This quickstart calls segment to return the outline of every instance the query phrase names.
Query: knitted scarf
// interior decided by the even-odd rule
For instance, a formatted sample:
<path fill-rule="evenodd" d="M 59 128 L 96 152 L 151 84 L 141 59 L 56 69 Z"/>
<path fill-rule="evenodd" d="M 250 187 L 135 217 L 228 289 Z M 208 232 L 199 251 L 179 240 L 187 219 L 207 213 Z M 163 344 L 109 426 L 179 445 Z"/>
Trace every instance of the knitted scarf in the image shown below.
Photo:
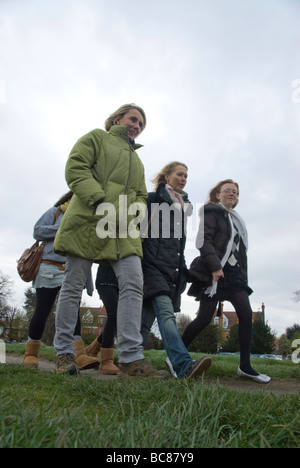
<path fill-rule="evenodd" d="M 190 202 L 189 202 L 187 193 L 183 191 L 182 192 L 182 193 L 177 192 L 168 184 L 165 185 L 166 189 L 173 203 L 179 203 L 181 207 L 185 212 L 189 206 Z"/>

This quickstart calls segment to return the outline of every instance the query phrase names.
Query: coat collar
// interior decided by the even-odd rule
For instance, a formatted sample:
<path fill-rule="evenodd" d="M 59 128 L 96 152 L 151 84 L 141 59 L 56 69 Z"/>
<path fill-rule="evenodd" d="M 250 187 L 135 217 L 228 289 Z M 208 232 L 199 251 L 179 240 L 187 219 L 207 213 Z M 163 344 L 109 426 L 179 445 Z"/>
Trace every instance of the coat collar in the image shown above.
<path fill-rule="evenodd" d="M 161 183 L 157 188 L 156 192 L 153 192 L 160 203 L 166 202 L 170 205 L 173 205 L 174 203 L 166 187 L 166 183 Z M 193 207 L 191 203 L 188 198 L 188 194 L 184 191 L 183 190 L 182 194 L 185 205 L 184 212 L 187 216 L 191 216 L 193 212 Z"/>
<path fill-rule="evenodd" d="M 126 126 L 114 125 L 110 128 L 109 133 L 109 134 L 113 135 L 113 136 L 121 138 L 127 142 L 129 145 L 128 134 L 128 127 Z M 144 145 L 134 143 L 134 144 L 131 145 L 133 149 L 138 149 L 142 147 Z"/>

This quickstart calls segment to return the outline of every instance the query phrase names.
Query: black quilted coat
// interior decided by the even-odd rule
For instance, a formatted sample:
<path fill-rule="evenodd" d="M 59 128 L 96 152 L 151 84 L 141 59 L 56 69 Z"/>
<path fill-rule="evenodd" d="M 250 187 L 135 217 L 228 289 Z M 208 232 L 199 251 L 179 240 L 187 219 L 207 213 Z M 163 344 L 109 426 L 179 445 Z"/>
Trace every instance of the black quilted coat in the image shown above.
<path fill-rule="evenodd" d="M 200 218 L 200 223 L 204 221 L 204 242 L 200 250 L 200 256 L 195 258 L 191 264 L 189 271 L 190 275 L 193 279 L 194 286 L 191 290 L 197 289 L 197 282 L 200 282 L 199 287 L 211 285 L 212 277 L 212 272 L 222 269 L 221 260 L 224 256 L 227 248 L 227 245 L 231 237 L 231 226 L 228 217 L 228 212 L 219 205 L 211 202 L 204 206 L 204 220 Z M 240 271 L 245 282 L 247 285 L 247 258 L 246 249 L 241 239 L 240 248 L 240 256 L 239 260 L 240 266 Z"/>
<path fill-rule="evenodd" d="M 174 205 L 164 184 L 160 184 L 156 192 L 149 193 L 147 202 L 148 210 L 148 219 L 151 219 L 151 205 L 152 205 L 154 217 L 159 215 L 159 229 L 157 222 L 152 221 L 148 232 L 148 236 L 143 243 L 143 250 L 144 256 L 142 262 L 144 277 L 144 301 L 148 301 L 157 296 L 162 295 L 168 295 L 171 299 L 173 303 L 175 312 L 180 312 L 181 295 L 185 289 L 187 268 L 185 263 L 184 250 L 186 241 L 185 228 L 188 216 L 192 215 L 192 207 L 185 194 L 185 202 L 188 203 L 185 215 L 181 208 L 176 208 L 177 211 L 169 210 L 170 218 L 170 226 L 167 217 L 168 209 L 164 212 L 161 211 L 163 203 L 166 208 Z M 170 228 L 169 235 L 167 239 L 165 232 L 163 236 L 163 220 Z M 154 208 L 152 204 L 159 204 L 160 210 Z M 154 238 L 155 234 L 159 238 Z"/>

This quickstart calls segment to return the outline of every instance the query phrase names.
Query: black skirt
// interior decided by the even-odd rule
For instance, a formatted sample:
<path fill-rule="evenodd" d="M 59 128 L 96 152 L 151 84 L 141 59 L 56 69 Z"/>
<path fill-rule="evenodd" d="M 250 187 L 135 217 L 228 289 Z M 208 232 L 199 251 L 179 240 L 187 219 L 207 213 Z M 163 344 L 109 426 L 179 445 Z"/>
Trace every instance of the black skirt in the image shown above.
<path fill-rule="evenodd" d="M 218 285 L 216 294 L 211 298 L 209 298 L 208 294 L 205 294 L 205 290 L 212 285 L 207 283 L 198 281 L 193 282 L 188 291 L 187 294 L 191 296 L 197 298 L 194 300 L 198 301 L 202 298 L 210 299 L 216 301 L 224 301 L 229 300 L 232 295 L 242 291 L 246 291 L 248 295 L 252 295 L 253 291 L 248 285 L 245 279 L 242 275 L 241 270 L 238 264 L 234 267 L 227 263 L 223 270 L 224 274 L 224 278 L 220 278 L 218 281 Z"/>

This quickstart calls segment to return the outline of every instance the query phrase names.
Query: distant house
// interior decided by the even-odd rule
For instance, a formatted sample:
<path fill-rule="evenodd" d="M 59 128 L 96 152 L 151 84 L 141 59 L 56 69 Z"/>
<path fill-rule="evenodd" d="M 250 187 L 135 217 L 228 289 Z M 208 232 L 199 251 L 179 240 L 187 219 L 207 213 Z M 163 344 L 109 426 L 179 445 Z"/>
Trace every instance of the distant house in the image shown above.
<path fill-rule="evenodd" d="M 82 323 L 81 327 L 83 336 L 85 334 L 92 334 L 98 337 L 100 333 L 102 333 L 104 329 L 107 319 L 106 308 L 103 306 L 98 308 L 92 307 L 80 307 L 80 314 L 82 319 Z"/>
<path fill-rule="evenodd" d="M 217 309 L 214 318 L 214 324 L 218 324 L 220 331 L 220 339 L 221 343 L 225 341 L 229 338 L 231 328 L 235 325 L 239 323 L 237 315 L 235 311 L 224 311 L 223 308 L 224 303 L 220 303 L 220 309 L 221 315 L 217 317 Z M 262 302 L 261 310 L 257 311 L 253 311 L 252 322 L 258 319 L 265 323 L 265 306 Z"/>

